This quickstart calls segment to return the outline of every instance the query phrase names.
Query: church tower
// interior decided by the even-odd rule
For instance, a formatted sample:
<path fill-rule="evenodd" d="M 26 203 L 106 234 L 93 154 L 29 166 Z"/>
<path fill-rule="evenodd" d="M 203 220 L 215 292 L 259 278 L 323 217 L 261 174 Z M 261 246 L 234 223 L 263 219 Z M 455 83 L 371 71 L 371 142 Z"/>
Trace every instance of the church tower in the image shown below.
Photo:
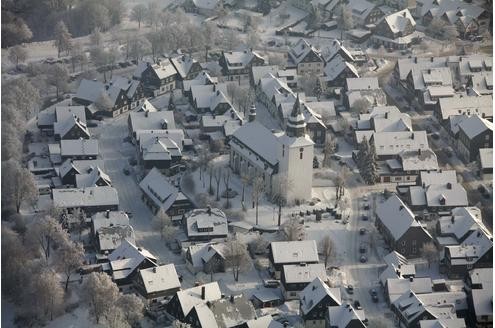
<path fill-rule="evenodd" d="M 301 110 L 301 105 L 299 97 L 299 94 L 298 94 L 291 113 L 288 119 L 286 128 L 286 132 L 289 137 L 301 137 L 305 136 L 306 132 L 306 127 L 305 118 Z"/>
<path fill-rule="evenodd" d="M 290 204 L 296 201 L 306 201 L 311 199 L 312 195 L 313 155 L 314 157 L 314 143 L 306 133 L 306 126 L 305 117 L 302 111 L 302 105 L 298 95 L 292 111 L 288 119 L 285 133 L 279 137 L 281 148 L 279 154 L 279 173 L 285 176 L 289 183 L 286 198 Z"/>

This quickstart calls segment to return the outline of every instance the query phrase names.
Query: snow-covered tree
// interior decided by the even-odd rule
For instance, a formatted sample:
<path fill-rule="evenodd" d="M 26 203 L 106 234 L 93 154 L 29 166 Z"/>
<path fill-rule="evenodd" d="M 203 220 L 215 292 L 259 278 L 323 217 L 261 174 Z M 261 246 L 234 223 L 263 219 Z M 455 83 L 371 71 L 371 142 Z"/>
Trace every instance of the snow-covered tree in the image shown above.
<path fill-rule="evenodd" d="M 48 70 L 47 75 L 47 83 L 52 86 L 55 87 L 57 100 L 59 97 L 61 92 L 63 93 L 68 91 L 69 86 L 68 81 L 69 83 L 69 73 L 65 65 L 60 64 L 56 64 L 51 66 Z"/>
<path fill-rule="evenodd" d="M 134 21 L 138 22 L 138 29 L 140 29 L 141 23 L 145 18 L 147 11 L 147 9 L 145 5 L 141 4 L 137 4 L 137 5 L 133 7 L 131 11 L 130 18 L 133 22 Z"/>
<path fill-rule="evenodd" d="M 16 46 L 11 47 L 8 52 L 8 57 L 9 61 L 17 67 L 20 63 L 25 62 L 28 57 L 28 52 L 24 47 L 20 45 L 16 45 Z"/>
<path fill-rule="evenodd" d="M 167 243 L 171 242 L 174 238 L 177 232 L 177 227 L 174 226 L 170 217 L 161 208 L 154 217 L 152 225 L 153 225 L 154 229 L 160 233 L 161 239 L 165 240 Z"/>
<path fill-rule="evenodd" d="M 255 207 L 256 211 L 256 225 L 258 225 L 258 219 L 259 217 L 258 212 L 259 202 L 262 196 L 266 189 L 266 185 L 264 180 L 262 176 L 258 175 L 253 178 L 252 183 L 252 195 L 253 207 Z"/>
<path fill-rule="evenodd" d="M 371 104 L 370 103 L 366 98 L 362 98 L 355 100 L 351 106 L 351 111 L 358 114 L 366 113 L 370 107 Z"/>
<path fill-rule="evenodd" d="M 95 319 L 97 324 L 99 324 L 101 319 L 109 314 L 113 310 L 115 305 L 119 299 L 119 290 L 117 286 L 106 273 L 98 272 L 100 273 L 94 272 L 87 276 L 85 284 L 83 289 L 84 293 L 84 298 L 89 306 L 89 312 Z"/>
<path fill-rule="evenodd" d="M 421 251 L 421 255 L 426 259 L 428 263 L 428 267 L 432 266 L 430 265 L 437 262 L 439 258 L 439 252 L 434 243 L 432 242 L 426 242 L 428 243 L 424 243 L 420 251 Z"/>
<path fill-rule="evenodd" d="M 2 161 L 2 170 L 1 174 L 2 178 L 2 208 L 14 205 L 18 214 L 23 203 L 36 201 L 38 197 L 38 190 L 32 174 L 27 168 L 23 168 L 17 161 L 11 159 L 7 161 Z"/>
<path fill-rule="evenodd" d="M 55 41 L 54 39 L 54 44 L 57 49 L 58 53 L 58 57 L 60 57 L 61 52 L 65 51 L 68 56 L 71 46 L 71 38 L 72 36 L 69 31 L 66 25 L 63 21 L 59 21 L 55 27 L 54 33 Z"/>
<path fill-rule="evenodd" d="M 305 236 L 305 228 L 303 224 L 301 224 L 299 218 L 295 217 L 291 217 L 288 221 L 286 221 L 282 227 L 282 231 L 284 239 L 287 241 L 293 241 L 304 240 Z"/>
<path fill-rule="evenodd" d="M 32 306 L 32 309 L 37 316 L 41 318 L 48 316 L 51 321 L 54 317 L 62 308 L 64 295 L 64 291 L 60 284 L 58 277 L 54 271 L 48 268 L 44 268 L 39 274 L 34 274 L 27 290 L 26 300 L 28 306 Z"/>
<path fill-rule="evenodd" d="M 67 236 L 64 240 L 59 247 L 57 251 L 57 266 L 60 271 L 65 275 L 65 290 L 67 291 L 70 278 L 71 275 L 76 272 L 76 270 L 80 268 L 83 263 L 84 255 L 85 255 L 84 250 L 82 243 L 73 242 Z"/>
<path fill-rule="evenodd" d="M 343 2 L 339 7 L 338 13 L 337 20 L 339 27 L 341 30 L 341 40 L 343 40 L 343 34 L 344 30 L 347 31 L 353 28 L 354 26 L 354 20 L 353 20 L 351 8 L 345 4 Z"/>
<path fill-rule="evenodd" d="M 27 241 L 31 249 L 35 252 L 42 251 L 46 261 L 49 259 L 53 245 L 53 244 L 58 242 L 64 239 L 66 232 L 62 228 L 59 222 L 54 218 L 50 216 L 44 216 L 39 218 L 38 218 L 28 226 L 27 235 Z"/>
<path fill-rule="evenodd" d="M 142 300 L 137 296 L 133 294 L 128 294 L 124 295 L 121 295 L 116 305 L 123 311 L 125 319 L 130 326 L 135 327 L 138 323 L 144 316 L 144 304 Z"/>
<path fill-rule="evenodd" d="M 239 278 L 239 273 L 244 271 L 248 269 L 251 262 L 251 260 L 248 254 L 246 245 L 238 239 L 230 239 L 226 244 L 224 250 L 224 254 L 226 266 L 231 269 L 235 280 L 237 282 Z"/>
<path fill-rule="evenodd" d="M 280 228 L 281 222 L 282 210 L 282 206 L 286 205 L 287 201 L 287 196 L 286 198 L 288 192 L 292 191 L 293 187 L 293 184 L 291 180 L 289 180 L 287 176 L 279 174 L 273 177 L 272 184 L 271 199 L 273 203 L 277 204 L 278 208 L 278 225 Z"/>

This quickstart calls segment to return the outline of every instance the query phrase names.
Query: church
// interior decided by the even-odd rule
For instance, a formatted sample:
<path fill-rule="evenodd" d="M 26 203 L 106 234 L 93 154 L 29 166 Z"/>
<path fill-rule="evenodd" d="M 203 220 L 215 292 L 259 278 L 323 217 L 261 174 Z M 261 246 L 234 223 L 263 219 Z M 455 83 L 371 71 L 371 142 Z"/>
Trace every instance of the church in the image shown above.
<path fill-rule="evenodd" d="M 267 194 L 272 191 L 276 175 L 284 178 L 288 183 L 285 198 L 289 204 L 298 201 L 306 201 L 312 198 L 312 179 L 314 148 L 314 143 L 306 132 L 306 122 L 301 108 L 301 104 L 298 96 L 288 119 L 286 131 L 273 133 L 263 125 L 256 121 L 256 114 L 254 106 L 250 110 L 248 123 L 239 128 L 233 135 L 230 141 L 230 166 L 236 174 L 252 177 L 261 176 L 265 181 Z"/>

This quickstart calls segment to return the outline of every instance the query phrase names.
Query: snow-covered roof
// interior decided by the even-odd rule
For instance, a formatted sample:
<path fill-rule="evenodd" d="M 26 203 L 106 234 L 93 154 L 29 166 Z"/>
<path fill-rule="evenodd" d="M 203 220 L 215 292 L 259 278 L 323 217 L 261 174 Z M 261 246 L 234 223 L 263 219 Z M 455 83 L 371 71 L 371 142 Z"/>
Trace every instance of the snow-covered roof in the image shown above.
<path fill-rule="evenodd" d="M 246 124 L 236 130 L 232 136 L 231 146 L 237 143 L 247 147 L 273 166 L 275 166 L 278 162 L 278 155 L 280 144 L 277 137 L 273 133 L 260 123 L 255 121 Z"/>
<path fill-rule="evenodd" d="M 136 95 L 136 92 L 141 82 L 137 80 L 131 79 L 125 78 L 127 77 L 117 76 L 113 76 L 111 80 L 108 84 L 108 85 L 121 90 L 125 92 L 127 97 L 131 99 Z"/>
<path fill-rule="evenodd" d="M 331 297 L 339 306 L 341 303 L 341 295 L 340 288 L 331 288 L 323 281 L 319 278 L 315 278 L 312 282 L 301 291 L 299 296 L 301 313 L 303 315 L 307 314 L 316 306 L 327 296 Z"/>
<path fill-rule="evenodd" d="M 129 218 L 127 214 L 123 211 L 107 211 L 103 212 L 98 212 L 94 214 L 91 218 L 92 223 L 94 232 L 103 227 L 106 227 L 118 225 L 129 225 Z"/>
<path fill-rule="evenodd" d="M 389 296 L 390 296 L 391 302 L 401 295 L 411 290 L 415 293 L 418 294 L 432 293 L 433 291 L 432 287 L 433 285 L 432 281 L 430 277 L 411 277 L 407 279 L 387 279 L 387 288 Z"/>
<path fill-rule="evenodd" d="M 135 241 L 134 230 L 130 225 L 116 225 L 112 226 L 108 226 L 99 228 L 96 234 L 98 242 L 99 250 L 101 252 L 110 251 L 115 249 L 120 246 L 123 240 L 126 240 L 132 243 L 136 242 Z"/>
<path fill-rule="evenodd" d="M 119 202 L 118 193 L 116 189 L 112 187 L 103 186 L 99 187 L 75 188 L 56 189 L 52 189 L 52 194 L 54 206 L 62 208 L 79 208 L 112 205 L 118 206 Z"/>
<path fill-rule="evenodd" d="M 303 241 L 285 241 L 273 242 L 270 244 L 273 260 L 275 264 L 303 263 L 317 263 L 319 260 L 316 243 L 314 240 L 305 240 Z"/>
<path fill-rule="evenodd" d="M 324 264 L 318 263 L 312 264 L 305 264 L 283 265 L 283 271 L 284 281 L 286 284 L 299 283 L 309 283 L 313 281 L 317 277 L 324 281 L 328 280 Z"/>
<path fill-rule="evenodd" d="M 370 128 L 373 127 L 375 132 L 389 132 L 412 131 L 412 126 L 411 117 L 407 113 L 403 113 L 395 106 L 375 106 L 369 114 L 360 114 L 360 121 L 361 125 L 363 121 L 369 121 Z"/>
<path fill-rule="evenodd" d="M 364 327 L 363 321 L 366 319 L 365 315 L 364 310 L 357 310 L 350 304 L 343 304 L 339 306 L 332 306 L 328 307 L 328 324 L 332 327 L 350 327 L 350 323 L 356 320 Z M 353 324 L 352 327 L 358 327 Z"/>
<path fill-rule="evenodd" d="M 313 52 L 319 60 L 319 61 L 323 61 L 320 54 L 318 50 L 314 47 L 305 39 L 302 38 L 298 40 L 298 41 L 289 51 L 289 56 L 292 61 L 295 65 L 299 64 L 310 52 Z"/>
<path fill-rule="evenodd" d="M 430 12 L 436 17 L 441 16 L 448 12 L 453 12 L 457 17 L 457 13 L 470 17 L 478 18 L 485 10 L 481 7 L 476 4 L 473 4 L 458 0 L 417 0 L 418 4 L 417 8 L 421 9 L 418 13 L 420 18 Z"/>
<path fill-rule="evenodd" d="M 486 289 L 490 289 L 493 284 L 493 268 L 475 268 L 469 272 L 469 277 L 472 285 L 481 285 L 483 289 L 488 288 Z"/>
<path fill-rule="evenodd" d="M 148 144 L 152 140 L 156 140 L 156 138 L 168 138 L 172 140 L 175 144 L 173 147 L 178 146 L 181 151 L 182 147 L 185 140 L 184 131 L 181 129 L 170 129 L 164 130 L 161 129 L 157 130 L 136 130 L 136 138 L 140 146 Z M 165 143 L 171 147 L 173 146 L 168 143 Z"/>
<path fill-rule="evenodd" d="M 254 307 L 245 294 L 241 294 L 239 295 L 233 295 L 211 302 L 209 308 L 213 313 L 217 323 L 221 327 L 237 327 L 247 321 L 252 319 L 256 316 Z"/>
<path fill-rule="evenodd" d="M 214 315 L 210 308 L 204 303 L 200 303 L 193 306 L 193 309 L 196 313 L 197 318 L 198 322 L 198 326 L 203 327 L 208 327 L 217 328 L 219 327 Z"/>
<path fill-rule="evenodd" d="M 99 153 L 98 139 L 75 139 L 73 140 L 60 140 L 60 146 L 61 156 L 71 157 L 72 156 L 97 156 Z"/>
<path fill-rule="evenodd" d="M 188 55 L 182 54 L 184 55 L 181 55 L 176 57 L 170 58 L 170 60 L 174 66 L 178 74 L 183 78 L 185 78 L 189 73 L 189 72 L 195 63 L 198 63 L 195 59 Z"/>
<path fill-rule="evenodd" d="M 383 18 L 389 27 L 392 32 L 395 33 L 405 32 L 406 28 L 407 28 L 409 23 L 414 27 L 416 26 L 416 22 L 407 8 L 387 16 Z"/>
<path fill-rule="evenodd" d="M 466 324 L 464 319 L 462 318 L 438 318 L 440 319 L 424 320 L 420 320 L 419 323 L 419 327 L 422 328 L 466 328 Z"/>
<path fill-rule="evenodd" d="M 142 280 L 145 289 L 147 293 L 151 293 L 169 290 L 174 289 L 182 287 L 181 286 L 175 267 L 175 265 L 171 263 L 172 264 L 163 265 L 155 267 L 144 269 L 139 270 L 138 274 L 139 274 Z"/>
<path fill-rule="evenodd" d="M 221 292 L 219 286 L 217 282 L 212 282 L 206 284 L 179 291 L 176 294 L 184 315 L 187 315 L 194 306 L 199 304 L 203 304 L 217 300 L 221 299 Z M 204 299 L 202 299 L 202 292 L 204 289 Z"/>
<path fill-rule="evenodd" d="M 447 120 L 450 116 L 464 114 L 468 115 L 473 115 L 477 114 L 483 117 L 493 117 L 493 100 L 491 95 L 483 95 L 485 96 L 473 97 L 456 97 L 440 98 L 438 102 L 440 113 L 442 120 Z"/>
<path fill-rule="evenodd" d="M 350 91 L 361 90 L 379 89 L 379 83 L 377 78 L 375 77 L 361 77 L 357 78 L 347 78 L 346 81 L 346 90 Z"/>
<path fill-rule="evenodd" d="M 330 62 L 328 62 L 323 71 L 324 75 L 324 81 L 334 81 L 343 71 L 347 69 L 357 78 L 359 77 L 359 73 L 353 64 L 345 61 L 343 57 L 338 54 L 334 56 Z"/>
<path fill-rule="evenodd" d="M 75 116 L 85 123 L 86 123 L 86 118 L 85 107 L 83 106 L 55 106 L 54 110 L 55 112 L 55 117 L 57 122 L 62 122 L 66 120 L 68 118 Z"/>
<path fill-rule="evenodd" d="M 250 65 L 253 59 L 256 58 L 263 60 L 262 56 L 256 52 L 248 49 L 241 51 L 236 51 L 222 52 L 224 57 L 227 65 L 228 70 L 232 69 L 235 70 L 243 69 Z"/>
<path fill-rule="evenodd" d="M 490 232 L 486 228 L 482 227 L 479 227 L 475 230 L 459 245 L 445 246 L 450 255 L 450 260 L 451 264 L 456 265 L 465 265 L 474 264 L 487 252 L 492 249 L 493 245 L 492 236 Z"/>
<path fill-rule="evenodd" d="M 396 155 L 405 150 L 417 150 L 419 149 L 424 150 L 429 149 L 427 135 L 425 131 L 415 131 L 411 132 L 407 131 L 400 131 L 396 132 L 377 132 L 373 134 L 372 139 L 378 156 Z"/>
<path fill-rule="evenodd" d="M 143 248 L 138 247 L 134 244 L 128 241 L 123 241 L 120 246 L 111 253 L 108 257 L 109 261 L 116 261 L 124 259 L 137 259 L 141 260 L 148 259 L 153 262 L 157 262 L 157 258 L 147 250 Z"/>
<path fill-rule="evenodd" d="M 487 315 L 485 316 L 493 316 L 493 304 L 492 306 L 493 298 L 493 294 L 492 289 L 490 286 L 489 288 L 477 289 L 472 290 L 472 298 L 473 306 L 476 317 Z"/>
<path fill-rule="evenodd" d="M 76 187 L 78 188 L 95 187 L 100 185 L 96 185 L 98 181 L 103 180 L 105 185 L 111 186 L 111 178 L 99 167 L 97 166 L 88 173 L 83 173 L 75 175 L 76 181 Z"/>
<path fill-rule="evenodd" d="M 184 80 L 183 83 L 183 87 L 184 91 L 190 91 L 192 86 L 194 85 L 198 85 L 215 84 L 218 82 L 218 78 L 210 76 L 210 74 L 206 71 L 201 71 L 195 78 L 191 80 Z"/>
<path fill-rule="evenodd" d="M 350 0 L 347 5 L 351 10 L 352 15 L 359 18 L 363 20 L 367 17 L 376 6 L 375 4 L 366 0 Z"/>
<path fill-rule="evenodd" d="M 175 201 L 180 193 L 178 189 L 170 183 L 164 175 L 162 175 L 158 169 L 154 167 L 143 179 L 139 184 L 142 191 L 158 206 L 165 211 L 169 209 Z"/>
<path fill-rule="evenodd" d="M 63 162 L 59 168 L 59 176 L 64 177 L 73 167 L 79 174 L 84 173 L 88 173 L 96 167 L 101 167 L 99 168 L 104 169 L 104 160 L 73 160 L 69 158 Z"/>
<path fill-rule="evenodd" d="M 176 128 L 174 116 L 172 111 L 160 111 L 156 112 L 152 111 L 144 111 L 140 112 L 132 112 L 129 114 L 129 118 L 133 133 L 139 130 L 157 130 L 174 129 Z"/>
<path fill-rule="evenodd" d="M 352 54 L 346 47 L 342 45 L 340 41 L 336 39 L 333 39 L 329 46 L 325 47 L 322 51 L 322 56 L 324 60 L 324 61 L 328 63 L 330 61 L 338 54 L 342 54 L 352 61 L 354 61 L 354 58 Z"/>
<path fill-rule="evenodd" d="M 468 117 L 463 120 L 459 123 L 459 129 L 465 133 L 468 138 L 472 139 L 482 133 L 488 130 L 493 131 L 493 123 L 483 118 L 478 115 L 475 115 Z"/>
<path fill-rule="evenodd" d="M 434 184 L 452 183 L 456 183 L 457 181 L 456 171 L 452 170 L 437 170 L 435 171 L 431 171 L 421 172 L 420 175 L 420 179 L 422 185 L 427 186 Z"/>
<path fill-rule="evenodd" d="M 383 260 L 389 265 L 393 264 L 394 265 L 397 267 L 400 265 L 404 265 L 408 263 L 408 261 L 406 257 L 396 251 L 392 251 L 392 252 L 383 257 Z"/>
<path fill-rule="evenodd" d="M 88 139 L 91 135 L 89 130 L 87 127 L 86 123 L 80 119 L 80 118 L 74 115 L 73 116 L 65 118 L 64 120 L 55 122 L 54 125 L 54 134 L 60 136 L 60 138 L 64 138 L 69 131 L 75 126 L 77 126 L 85 135 Z"/>
<path fill-rule="evenodd" d="M 441 184 L 435 184 L 427 186 L 425 190 L 426 200 L 428 207 L 440 207 L 445 206 L 449 207 L 456 206 L 468 206 L 468 202 L 467 193 L 463 186 L 458 183 L 445 183 Z"/>
<path fill-rule="evenodd" d="M 439 166 L 438 165 L 437 157 L 435 153 L 430 149 L 425 149 L 421 150 L 403 151 L 399 155 L 403 171 L 418 171 L 437 170 Z"/>
<path fill-rule="evenodd" d="M 376 216 L 389 231 L 393 238 L 397 241 L 406 233 L 411 226 L 419 226 L 419 222 L 416 221 L 414 213 L 409 208 L 395 193 L 384 202 L 379 204 L 376 209 Z"/>
<path fill-rule="evenodd" d="M 150 65 L 152 70 L 153 70 L 160 80 L 162 80 L 176 75 L 177 71 L 173 65 L 168 59 L 164 59 L 155 64 L 148 64 Z"/>
<path fill-rule="evenodd" d="M 283 324 L 273 319 L 272 315 L 268 314 L 248 321 L 245 324 L 247 328 L 283 328 L 284 326 Z"/>
<path fill-rule="evenodd" d="M 260 79 L 265 77 L 270 73 L 274 76 L 276 76 L 278 71 L 280 69 L 278 65 L 268 65 L 266 66 L 252 66 L 252 68 L 251 69 L 254 83 L 257 85 L 260 80 Z"/>
<path fill-rule="evenodd" d="M 187 237 L 210 236 L 227 236 L 228 234 L 227 218 L 224 212 L 217 208 L 207 208 L 205 209 L 195 209 L 185 214 L 185 217 L 187 229 Z M 205 231 L 199 231 L 201 230 L 207 230 Z"/>
<path fill-rule="evenodd" d="M 142 154 L 143 161 L 172 160 L 173 157 L 182 157 L 181 147 L 175 143 L 175 141 L 168 137 L 162 137 L 158 136 L 150 139 L 140 141 L 140 146 Z"/>
<path fill-rule="evenodd" d="M 443 216 L 438 219 L 438 223 L 440 230 L 440 235 L 453 235 L 459 242 L 469 232 L 474 230 L 480 226 L 485 226 L 482 222 L 481 211 L 478 207 L 457 207 L 451 210 L 451 216 Z"/>
<path fill-rule="evenodd" d="M 92 103 L 96 102 L 102 93 L 105 88 L 105 84 L 96 80 L 92 80 L 82 79 L 76 93 L 75 97 Z"/>

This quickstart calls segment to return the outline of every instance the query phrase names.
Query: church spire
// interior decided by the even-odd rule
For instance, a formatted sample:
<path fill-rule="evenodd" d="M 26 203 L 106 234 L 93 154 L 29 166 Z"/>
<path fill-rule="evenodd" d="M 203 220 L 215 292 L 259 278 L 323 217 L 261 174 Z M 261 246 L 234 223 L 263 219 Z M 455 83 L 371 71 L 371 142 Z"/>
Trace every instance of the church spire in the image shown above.
<path fill-rule="evenodd" d="M 304 136 L 306 131 L 306 127 L 305 118 L 302 112 L 299 96 L 297 93 L 297 97 L 295 102 L 291 113 L 288 119 L 286 132 L 288 136 L 293 137 L 300 137 Z"/>

